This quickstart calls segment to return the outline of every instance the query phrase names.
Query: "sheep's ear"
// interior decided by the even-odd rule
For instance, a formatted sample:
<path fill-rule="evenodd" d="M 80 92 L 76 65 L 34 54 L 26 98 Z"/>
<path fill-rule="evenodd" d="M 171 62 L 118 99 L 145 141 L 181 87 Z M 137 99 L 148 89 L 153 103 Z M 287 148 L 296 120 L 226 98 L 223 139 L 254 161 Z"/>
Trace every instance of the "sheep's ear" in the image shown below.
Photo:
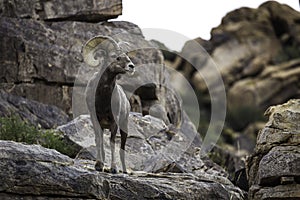
<path fill-rule="evenodd" d="M 129 51 L 131 47 L 130 43 L 122 41 L 121 41 L 119 42 L 118 43 L 119 47 L 125 52 L 128 52 Z"/>
<path fill-rule="evenodd" d="M 102 51 L 102 55 L 104 51 L 105 55 L 108 55 L 108 52 L 113 51 L 120 48 L 119 47 L 118 44 L 111 38 L 107 36 L 101 36 L 101 35 L 92 38 L 86 42 L 82 49 L 82 53 L 84 61 L 89 65 L 93 67 L 95 67 L 99 65 L 101 61 L 101 53 Z M 104 59 L 103 56 L 102 59 Z"/>
<path fill-rule="evenodd" d="M 123 52 L 127 52 L 125 53 L 130 57 L 135 57 L 137 52 L 137 50 L 133 49 L 132 43 L 131 45 L 129 42 L 120 41 L 122 42 L 119 42 L 118 44 L 123 51 Z"/>
<path fill-rule="evenodd" d="M 137 53 L 137 50 L 133 50 L 135 51 L 131 51 L 126 54 L 131 58 L 135 57 Z"/>

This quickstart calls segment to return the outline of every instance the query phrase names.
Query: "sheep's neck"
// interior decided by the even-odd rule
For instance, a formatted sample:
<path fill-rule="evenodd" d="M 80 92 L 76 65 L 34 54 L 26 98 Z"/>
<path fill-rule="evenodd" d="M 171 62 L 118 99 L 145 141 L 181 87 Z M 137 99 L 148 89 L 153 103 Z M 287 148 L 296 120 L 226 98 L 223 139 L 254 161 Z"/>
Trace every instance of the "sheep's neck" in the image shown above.
<path fill-rule="evenodd" d="M 95 102 L 96 112 L 99 120 L 103 120 L 108 123 L 111 123 L 113 119 L 113 115 L 111 109 L 111 104 L 112 94 L 114 89 L 116 85 L 116 74 L 112 74 L 109 70 L 105 70 L 100 79 L 96 90 Z"/>
<path fill-rule="evenodd" d="M 109 104 L 110 104 L 111 98 L 111 96 L 116 85 L 116 74 L 111 74 L 109 70 L 106 70 L 101 76 L 100 80 L 99 80 L 97 89 L 96 94 L 96 95 L 101 97 L 102 101 L 109 100 Z"/>

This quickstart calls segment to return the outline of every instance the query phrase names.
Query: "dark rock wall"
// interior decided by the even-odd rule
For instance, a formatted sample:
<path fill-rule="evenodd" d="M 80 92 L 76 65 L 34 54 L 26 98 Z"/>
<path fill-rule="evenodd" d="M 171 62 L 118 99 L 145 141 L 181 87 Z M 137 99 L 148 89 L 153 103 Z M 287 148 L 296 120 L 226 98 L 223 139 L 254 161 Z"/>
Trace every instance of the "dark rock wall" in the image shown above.
<path fill-rule="evenodd" d="M 0 63 L 0 88 L 10 93 L 48 104 L 57 106 L 72 115 L 72 103 L 78 104 L 80 114 L 86 112 L 83 98 L 84 88 L 93 70 L 84 64 L 81 53 L 81 49 L 84 43 L 90 38 L 97 35 L 109 35 L 119 41 L 128 42 L 129 46 L 128 51 L 133 51 L 132 59 L 137 68 L 137 72 L 134 78 L 123 77 L 119 82 L 127 91 L 137 90 L 131 100 L 133 109 L 148 115 L 150 106 L 160 103 L 169 117 L 168 121 L 179 126 L 181 122 L 180 102 L 169 88 L 165 79 L 166 71 L 162 65 L 163 59 L 161 52 L 153 47 L 151 43 L 145 40 L 139 28 L 134 24 L 127 22 L 108 22 L 104 20 L 121 15 L 121 1 L 98 1 L 14 1 L 4 1 L 0 21 L 0 46 L 1 52 Z M 83 88 L 77 90 L 76 99 L 72 99 L 74 82 L 76 82 L 76 86 Z"/>
<path fill-rule="evenodd" d="M 100 23 L 95 24 L 91 23 L 75 22 L 65 21 L 67 22 L 46 22 L 27 19 L 8 18 L 2 17 L 1 22 L 1 50 L 3 53 L 1 59 L 3 59 L 1 69 L 1 88 L 21 96 L 40 101 L 44 103 L 56 105 L 69 112 L 71 108 L 72 87 L 79 69 L 85 66 L 81 54 L 81 48 L 85 41 L 94 36 L 99 34 L 108 35 L 112 35 L 120 33 L 130 29 L 137 29 L 137 26 L 127 23 L 122 23 L 124 27 L 118 27 L 113 23 L 108 24 Z"/>
<path fill-rule="evenodd" d="M 31 100 L 10 94 L 0 90 L 0 117 L 18 116 L 25 121 L 27 121 L 31 124 L 37 127 L 41 126 L 43 128 L 47 129 L 54 128 L 60 125 L 67 123 L 70 119 L 68 115 L 60 109 L 55 106 L 48 105 L 40 103 L 36 101 Z"/>
<path fill-rule="evenodd" d="M 105 26 L 99 24 L 81 23 L 74 21 L 101 21 L 116 17 L 122 13 L 122 6 L 121 1 L 53 1 L 2 1 L 0 16 L 0 31 L 1 39 L 0 46 L 1 52 L 0 87 L 5 90 L 15 94 L 45 103 L 55 105 L 69 112 L 71 108 L 71 98 L 72 88 L 76 74 L 82 62 L 82 58 L 80 54 L 82 44 L 91 37 L 97 34 L 110 34 L 110 30 L 105 32 Z M 45 22 L 51 20 L 55 22 Z"/>

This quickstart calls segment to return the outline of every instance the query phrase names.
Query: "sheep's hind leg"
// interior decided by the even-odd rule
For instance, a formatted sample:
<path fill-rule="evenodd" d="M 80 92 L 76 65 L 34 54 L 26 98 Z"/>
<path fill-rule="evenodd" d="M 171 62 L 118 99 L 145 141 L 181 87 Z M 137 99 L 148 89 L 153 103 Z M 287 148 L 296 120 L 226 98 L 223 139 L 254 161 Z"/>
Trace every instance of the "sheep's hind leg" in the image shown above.
<path fill-rule="evenodd" d="M 112 124 L 110 129 L 111 135 L 110 139 L 111 153 L 111 173 L 115 174 L 116 172 L 117 174 L 117 168 L 115 160 L 115 139 L 118 128 L 116 124 Z"/>
<path fill-rule="evenodd" d="M 101 171 L 102 172 L 104 168 L 104 164 L 105 154 L 103 146 L 104 145 L 103 142 L 103 132 L 104 131 L 100 130 L 95 134 L 96 146 L 96 157 L 97 155 L 96 161 L 95 168 L 97 171 Z"/>
<path fill-rule="evenodd" d="M 104 165 L 105 154 L 104 150 L 103 141 L 103 131 L 100 126 L 98 120 L 97 122 L 97 118 L 95 116 L 91 115 L 91 118 L 94 130 L 95 135 L 96 151 L 96 160 L 95 169 L 98 171 L 103 171 Z"/>
<path fill-rule="evenodd" d="M 123 173 L 127 174 L 127 171 L 125 161 L 125 146 L 127 138 L 127 131 L 128 130 L 124 131 L 120 129 L 121 139 L 121 145 L 119 153 L 120 154 L 120 158 L 122 165 Z"/>

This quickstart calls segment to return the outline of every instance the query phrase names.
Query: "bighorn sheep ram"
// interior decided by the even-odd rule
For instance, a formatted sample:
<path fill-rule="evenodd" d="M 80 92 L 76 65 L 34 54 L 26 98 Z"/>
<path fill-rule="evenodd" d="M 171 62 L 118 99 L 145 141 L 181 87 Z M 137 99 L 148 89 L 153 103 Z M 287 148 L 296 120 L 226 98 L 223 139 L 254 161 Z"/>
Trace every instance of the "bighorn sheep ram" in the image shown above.
<path fill-rule="evenodd" d="M 128 119 L 130 108 L 129 102 L 122 88 L 116 82 L 118 74 L 133 73 L 135 70 L 134 65 L 130 59 L 123 51 L 120 46 L 120 44 L 110 37 L 100 36 L 96 36 L 88 41 L 83 47 L 82 52 L 84 60 L 86 63 L 93 67 L 99 67 L 99 69 L 91 78 L 88 83 L 86 90 L 86 99 L 87 105 L 91 118 L 95 134 L 95 139 L 97 151 L 97 158 L 95 168 L 98 171 L 103 171 L 105 158 L 105 154 L 103 140 L 103 133 L 104 129 L 109 129 L 111 133 L 110 141 L 111 149 L 111 173 L 117 173 L 117 169 L 115 159 L 115 139 L 118 128 L 120 129 L 121 139 L 120 154 L 120 158 L 123 170 L 123 173 L 127 173 L 125 162 L 125 146 L 128 130 Z"/>

